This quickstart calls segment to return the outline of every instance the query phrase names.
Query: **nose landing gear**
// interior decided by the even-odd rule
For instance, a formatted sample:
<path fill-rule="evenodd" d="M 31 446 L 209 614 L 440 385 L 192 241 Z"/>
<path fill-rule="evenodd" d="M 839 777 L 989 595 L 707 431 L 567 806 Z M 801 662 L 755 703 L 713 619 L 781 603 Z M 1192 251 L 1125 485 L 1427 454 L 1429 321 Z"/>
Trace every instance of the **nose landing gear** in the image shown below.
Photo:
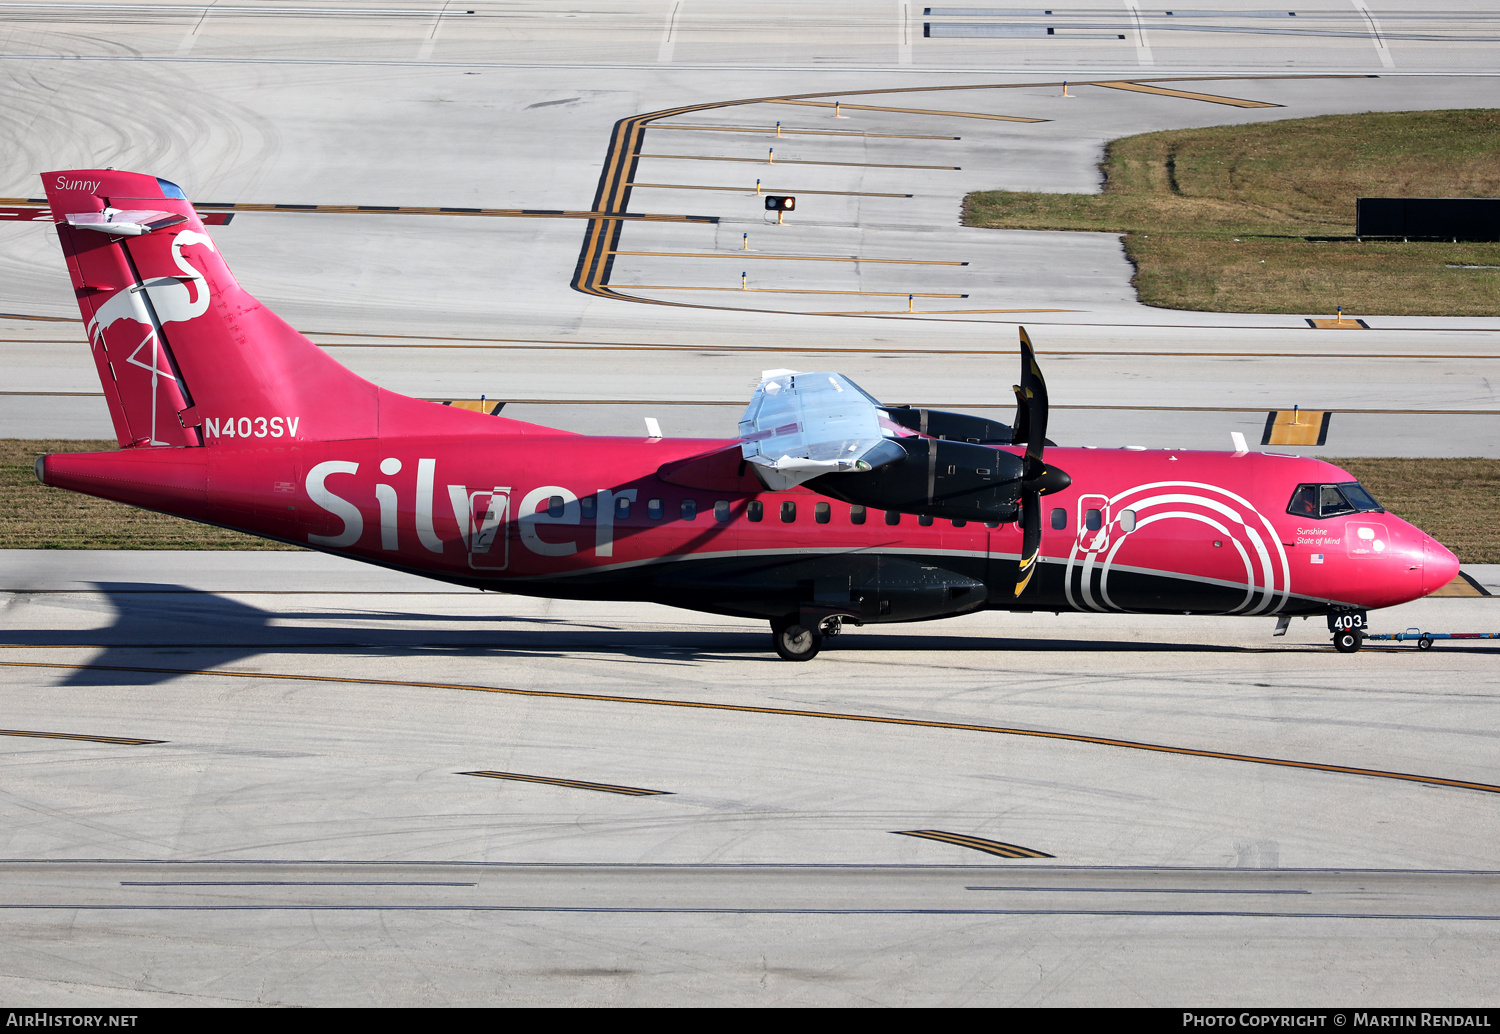
<path fill-rule="evenodd" d="M 1368 626 L 1367 617 L 1365 611 L 1345 611 L 1328 615 L 1328 627 L 1333 636 L 1333 643 L 1336 650 L 1341 653 L 1355 653 L 1361 648 L 1365 635 L 1365 630 Z"/>

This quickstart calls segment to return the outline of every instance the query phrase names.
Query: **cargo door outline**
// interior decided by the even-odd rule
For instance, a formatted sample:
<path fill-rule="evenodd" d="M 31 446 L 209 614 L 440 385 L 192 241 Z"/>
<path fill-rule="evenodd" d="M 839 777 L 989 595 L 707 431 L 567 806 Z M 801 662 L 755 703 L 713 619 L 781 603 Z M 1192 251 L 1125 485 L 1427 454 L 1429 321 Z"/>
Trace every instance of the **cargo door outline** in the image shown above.
<path fill-rule="evenodd" d="M 1096 563 L 1100 553 L 1108 548 L 1110 527 L 1110 497 L 1100 494 L 1083 494 L 1077 500 L 1077 536 L 1065 576 L 1065 592 L 1071 605 L 1076 608 L 1102 612 L 1105 608 L 1095 599 L 1094 586 Z M 1101 525 L 1097 531 L 1087 529 L 1086 516 L 1089 509 L 1097 509 L 1101 516 Z M 1079 576 L 1078 590 L 1081 601 L 1075 598 L 1072 581 L 1075 561 L 1081 553 L 1083 560 L 1078 566 Z"/>
<path fill-rule="evenodd" d="M 449 485 L 450 502 L 466 548 L 469 566 L 474 570 L 499 571 L 508 568 L 511 486 L 499 486 L 470 492 L 465 486 Z"/>
<path fill-rule="evenodd" d="M 1094 554 L 1105 551 L 1109 545 L 1111 521 L 1109 496 L 1096 494 L 1087 494 L 1079 497 L 1077 507 L 1078 549 L 1083 552 Z M 1089 509 L 1096 509 L 1100 511 L 1102 523 L 1097 531 L 1088 530 L 1086 524 L 1086 515 Z"/>

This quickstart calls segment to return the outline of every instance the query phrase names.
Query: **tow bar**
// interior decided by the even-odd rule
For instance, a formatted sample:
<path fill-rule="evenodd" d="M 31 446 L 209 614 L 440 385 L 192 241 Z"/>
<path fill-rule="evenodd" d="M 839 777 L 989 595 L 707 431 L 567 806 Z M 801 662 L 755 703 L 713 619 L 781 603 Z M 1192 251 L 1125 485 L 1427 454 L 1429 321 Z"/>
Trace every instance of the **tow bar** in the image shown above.
<path fill-rule="evenodd" d="M 1412 626 L 1404 632 L 1383 634 L 1365 634 L 1364 639 L 1372 641 L 1415 641 L 1419 650 L 1427 650 L 1431 648 L 1435 640 L 1462 639 L 1500 639 L 1500 633 L 1451 633 L 1425 632 Z"/>

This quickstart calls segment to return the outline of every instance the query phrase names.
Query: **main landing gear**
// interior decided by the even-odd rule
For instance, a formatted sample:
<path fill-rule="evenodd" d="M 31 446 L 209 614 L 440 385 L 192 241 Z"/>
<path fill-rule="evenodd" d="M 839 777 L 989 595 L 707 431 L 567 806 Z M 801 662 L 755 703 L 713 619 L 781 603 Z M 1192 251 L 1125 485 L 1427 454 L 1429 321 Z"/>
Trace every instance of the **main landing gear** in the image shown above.
<path fill-rule="evenodd" d="M 804 627 L 797 618 L 787 617 L 771 621 L 773 644 L 776 652 L 782 659 L 792 661 L 807 661 L 813 659 L 821 649 L 823 637 L 818 630 Z"/>
<path fill-rule="evenodd" d="M 813 659 L 821 649 L 824 639 L 839 635 L 842 630 L 842 619 L 836 615 L 822 620 L 815 629 L 802 625 L 800 617 L 790 616 L 771 621 L 773 643 L 777 654 L 783 659 L 793 661 L 807 661 Z"/>

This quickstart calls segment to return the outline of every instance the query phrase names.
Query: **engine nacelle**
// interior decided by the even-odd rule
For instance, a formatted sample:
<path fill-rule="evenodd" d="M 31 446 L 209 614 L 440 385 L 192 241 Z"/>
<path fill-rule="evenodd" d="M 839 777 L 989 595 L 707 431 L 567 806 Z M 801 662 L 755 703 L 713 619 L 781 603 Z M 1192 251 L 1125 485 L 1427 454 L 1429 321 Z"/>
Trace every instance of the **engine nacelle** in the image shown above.
<path fill-rule="evenodd" d="M 887 439 L 882 445 L 882 450 L 899 449 L 904 455 L 867 471 L 825 474 L 806 483 L 806 487 L 833 498 L 866 507 L 941 518 L 1003 523 L 1015 520 L 1024 470 L 1023 458 L 1005 451 L 971 443 L 921 438 Z"/>
<path fill-rule="evenodd" d="M 966 414 L 905 406 L 885 406 L 882 411 L 896 424 L 924 435 L 961 442 L 991 444 L 1011 444 L 1014 439 L 1012 427 L 1004 423 Z"/>

